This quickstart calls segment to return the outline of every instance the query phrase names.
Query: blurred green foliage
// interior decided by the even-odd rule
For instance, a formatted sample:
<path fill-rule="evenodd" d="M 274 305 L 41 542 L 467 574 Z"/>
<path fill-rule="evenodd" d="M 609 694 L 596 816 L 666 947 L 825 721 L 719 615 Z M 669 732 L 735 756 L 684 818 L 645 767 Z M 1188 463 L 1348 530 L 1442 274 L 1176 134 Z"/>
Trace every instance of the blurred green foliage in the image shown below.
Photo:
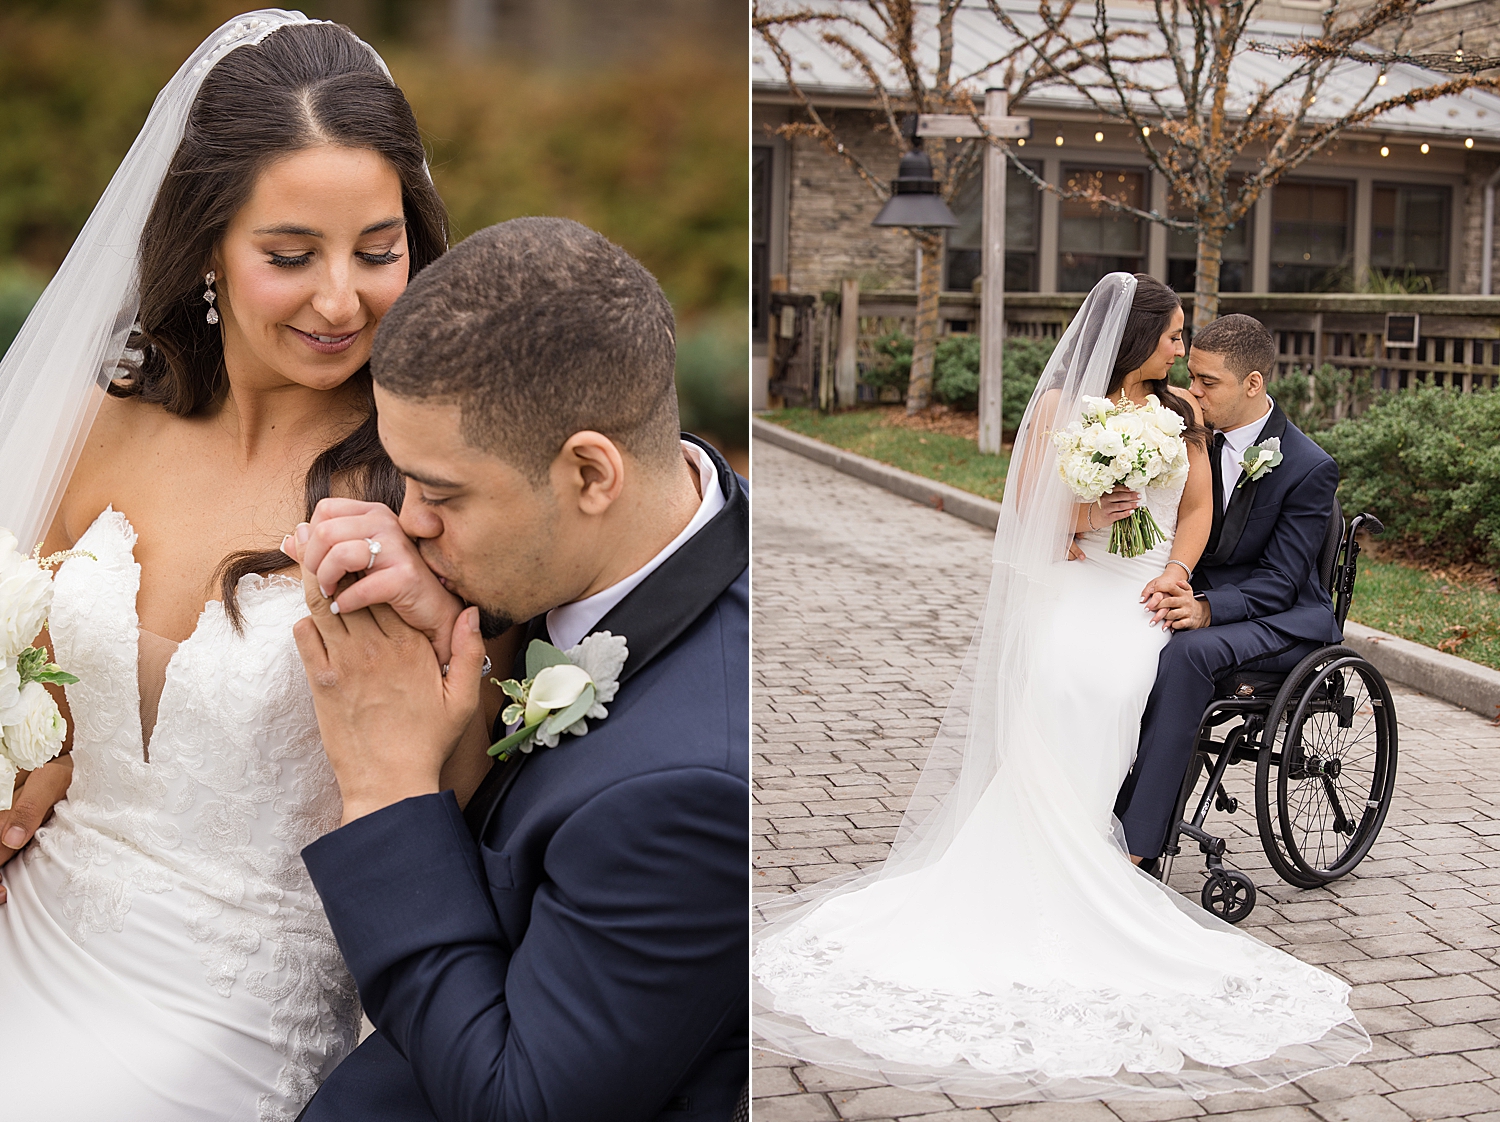
<path fill-rule="evenodd" d="M 1267 392 L 1283 409 L 1290 421 L 1306 433 L 1330 428 L 1341 417 L 1352 416 L 1369 406 L 1374 394 L 1372 379 L 1367 369 L 1356 374 L 1347 368 L 1337 368 L 1328 362 L 1310 371 L 1302 367 L 1293 367 L 1283 376 L 1272 378 L 1267 385 Z"/>
<path fill-rule="evenodd" d="M 658 277 L 678 314 L 684 413 L 726 444 L 745 444 L 748 356 L 744 311 L 748 303 L 748 166 L 745 143 L 749 64 L 743 50 L 696 42 L 667 43 L 647 55 L 583 68 L 549 68 L 496 58 L 454 54 L 435 30 L 446 6 L 389 0 L 353 5 L 331 2 L 300 5 L 310 16 L 345 18 L 380 50 L 413 107 L 428 144 L 433 179 L 450 207 L 455 240 L 497 221 L 528 214 L 566 215 L 599 230 L 634 254 Z M 194 47 L 216 26 L 249 6 L 240 0 L 7 0 L 0 7 L 0 265 L 17 258 L 45 277 L 56 269 L 144 120 L 156 93 Z M 0 333 L 15 308 L 30 302 L 21 289 L 0 291 Z"/>
<path fill-rule="evenodd" d="M 1002 362 L 1002 408 L 1004 433 L 1008 437 L 1016 431 L 1039 378 L 1056 344 L 1056 338 L 1033 338 L 1016 336 L 1005 340 Z M 976 334 L 954 334 L 943 337 L 937 344 L 934 361 L 934 399 L 959 410 L 977 411 L 980 376 L 980 336 Z M 873 345 L 880 362 L 860 376 L 871 387 L 894 386 L 904 397 L 909 379 L 913 340 L 902 332 L 881 336 Z"/>
<path fill-rule="evenodd" d="M 15 265 L 0 267 L 0 354 L 4 353 L 19 331 L 27 315 L 43 288 L 43 281 L 31 271 Z"/>

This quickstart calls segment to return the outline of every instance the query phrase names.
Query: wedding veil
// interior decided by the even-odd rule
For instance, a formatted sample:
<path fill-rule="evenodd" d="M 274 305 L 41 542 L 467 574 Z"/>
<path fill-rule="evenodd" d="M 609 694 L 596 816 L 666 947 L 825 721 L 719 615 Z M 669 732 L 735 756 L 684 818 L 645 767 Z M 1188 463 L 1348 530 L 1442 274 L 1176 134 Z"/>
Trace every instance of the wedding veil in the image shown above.
<path fill-rule="evenodd" d="M 43 541 L 108 385 L 115 376 L 139 308 L 137 257 L 142 230 L 179 142 L 202 81 L 215 64 L 235 48 L 260 42 L 280 27 L 313 22 L 299 12 L 265 8 L 237 17 L 216 30 L 192 53 L 158 95 L 144 125 L 63 262 L 0 363 L 0 526 L 12 531 L 24 547 Z"/>

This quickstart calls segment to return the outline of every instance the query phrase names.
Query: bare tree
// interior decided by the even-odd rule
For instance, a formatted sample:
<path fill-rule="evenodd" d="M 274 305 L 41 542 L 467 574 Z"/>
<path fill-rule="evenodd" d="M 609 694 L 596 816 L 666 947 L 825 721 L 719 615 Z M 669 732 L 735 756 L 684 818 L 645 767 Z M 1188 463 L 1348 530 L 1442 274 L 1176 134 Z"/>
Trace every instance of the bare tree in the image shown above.
<path fill-rule="evenodd" d="M 1175 200 L 1192 217 L 1189 222 L 1125 207 L 1102 191 L 1084 186 L 1094 204 L 1197 232 L 1194 326 L 1217 318 L 1223 239 L 1270 186 L 1338 139 L 1348 129 L 1371 124 L 1389 112 L 1474 89 L 1500 89 L 1500 79 L 1449 54 L 1446 68 L 1453 76 L 1426 86 L 1387 91 L 1388 68 L 1398 62 L 1419 60 L 1403 50 L 1416 16 L 1436 0 L 1335 0 L 1324 12 L 1318 30 L 1295 41 L 1258 39 L 1251 27 L 1260 0 L 1153 0 L 1149 38 L 1122 38 L 1101 1 L 1085 17 L 1074 15 L 1074 4 L 1037 0 L 1038 30 L 1027 31 L 1002 0 L 986 0 L 990 11 L 1016 42 L 1032 47 L 1047 44 L 1049 53 L 1037 55 L 1035 82 L 1055 82 L 1080 93 L 1103 118 L 1127 125 L 1150 165 L 1164 177 Z M 1328 115 L 1330 78 L 1353 64 L 1363 64 L 1356 95 L 1337 115 Z M 1250 84 L 1234 66 L 1236 57 L 1249 50 L 1281 61 L 1280 75 Z M 1244 157 L 1254 157 L 1257 166 L 1246 173 L 1234 167 Z M 1012 156 L 1015 165 L 1046 189 L 1064 193 L 1038 179 Z M 1386 51 L 1368 46 L 1377 37 L 1392 42 Z M 1066 67 L 1048 66 L 1052 57 L 1067 59 Z"/>
<path fill-rule="evenodd" d="M 965 114 L 980 119 L 983 98 L 974 99 L 983 75 L 993 87 L 999 74 L 1013 101 L 1025 95 L 1043 72 L 1053 79 L 1072 72 L 1079 49 L 1094 46 L 1086 35 L 1081 43 L 1046 30 L 1005 52 L 962 71 L 955 63 L 954 22 L 963 0 L 826 0 L 822 3 L 754 0 L 752 28 L 774 56 L 806 118 L 779 128 L 782 136 L 815 140 L 842 162 L 882 201 L 890 197 L 889 185 L 866 165 L 798 81 L 797 61 L 786 41 L 789 32 L 805 32 L 859 72 L 870 93 L 870 108 L 881 117 L 881 128 L 898 156 L 922 141 L 902 121 L 910 114 Z M 907 401 L 908 413 L 925 409 L 930 402 L 938 322 L 942 233 L 938 228 L 914 228 L 907 231 L 921 251 L 914 347 Z M 983 152 L 983 143 L 927 138 L 926 147 L 943 199 L 950 202 L 966 177 L 974 171 Z M 1065 0 L 1057 8 L 1060 21 L 1071 17 L 1075 0 Z"/>

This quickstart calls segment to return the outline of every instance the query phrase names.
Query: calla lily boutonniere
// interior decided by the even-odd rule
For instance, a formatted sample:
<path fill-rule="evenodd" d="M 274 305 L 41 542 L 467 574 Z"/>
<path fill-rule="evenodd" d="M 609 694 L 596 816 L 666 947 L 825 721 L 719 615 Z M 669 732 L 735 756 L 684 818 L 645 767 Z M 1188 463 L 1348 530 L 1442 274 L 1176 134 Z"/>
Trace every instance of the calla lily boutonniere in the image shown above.
<path fill-rule="evenodd" d="M 563 733 L 578 736 L 588 733 L 588 719 L 601 720 L 609 715 L 604 703 L 613 701 L 619 687 L 618 679 L 629 653 L 625 638 L 606 631 L 591 634 L 567 652 L 541 640 L 533 640 L 527 650 L 525 680 L 494 681 L 511 700 L 501 717 L 507 726 L 518 724 L 516 729 L 489 748 L 489 754 L 503 761 L 518 753 L 530 753 L 536 745 L 555 747 Z"/>
<path fill-rule="evenodd" d="M 1243 474 L 1236 488 L 1243 487 L 1246 481 L 1257 481 L 1269 473 L 1282 462 L 1283 456 L 1280 450 L 1280 438 L 1273 437 L 1265 440 L 1260 444 L 1248 446 L 1239 461 Z"/>

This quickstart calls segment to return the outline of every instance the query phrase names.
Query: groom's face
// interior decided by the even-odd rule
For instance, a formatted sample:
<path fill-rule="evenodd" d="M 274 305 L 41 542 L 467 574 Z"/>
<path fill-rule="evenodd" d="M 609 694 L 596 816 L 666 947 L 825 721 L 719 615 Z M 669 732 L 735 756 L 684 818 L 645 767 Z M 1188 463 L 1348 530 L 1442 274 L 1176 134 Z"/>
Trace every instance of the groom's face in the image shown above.
<path fill-rule="evenodd" d="M 381 441 L 394 464 L 408 479 L 400 519 L 404 531 L 417 543 L 425 561 L 448 590 L 481 609 L 481 628 L 490 638 L 548 608 L 573 600 L 586 582 L 587 543 L 550 482 L 537 483 L 516 467 L 469 445 L 462 434 L 460 406 L 413 400 L 388 393 L 375 386 Z"/>

